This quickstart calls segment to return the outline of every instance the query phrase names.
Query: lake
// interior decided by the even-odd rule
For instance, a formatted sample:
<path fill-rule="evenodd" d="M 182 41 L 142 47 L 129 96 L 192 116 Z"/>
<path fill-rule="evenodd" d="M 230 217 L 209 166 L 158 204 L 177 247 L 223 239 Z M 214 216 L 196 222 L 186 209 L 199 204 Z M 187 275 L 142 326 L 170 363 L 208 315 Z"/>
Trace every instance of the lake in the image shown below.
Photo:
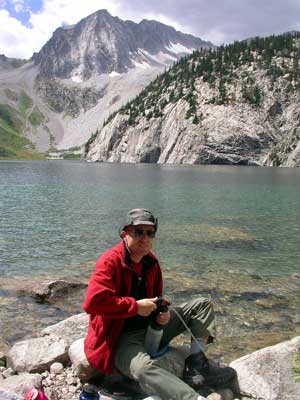
<path fill-rule="evenodd" d="M 163 265 L 183 269 L 187 272 L 199 273 L 209 270 L 237 269 L 265 274 L 288 274 L 299 268 L 300 250 L 300 169 L 221 166 L 195 166 L 177 165 L 84 163 L 68 161 L 47 161 L 13 162 L 0 162 L 0 275 L 42 275 L 51 273 L 56 276 L 77 275 L 79 264 L 97 259 L 99 254 L 119 240 L 118 229 L 127 210 L 137 207 L 149 208 L 158 216 L 159 222 L 158 234 L 154 248 Z"/>

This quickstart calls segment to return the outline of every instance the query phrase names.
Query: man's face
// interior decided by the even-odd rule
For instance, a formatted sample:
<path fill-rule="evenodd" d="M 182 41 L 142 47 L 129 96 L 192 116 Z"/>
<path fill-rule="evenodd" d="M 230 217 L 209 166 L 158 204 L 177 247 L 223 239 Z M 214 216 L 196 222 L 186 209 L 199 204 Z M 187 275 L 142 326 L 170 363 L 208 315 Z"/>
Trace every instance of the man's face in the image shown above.
<path fill-rule="evenodd" d="M 132 256 L 137 257 L 142 257 L 147 254 L 148 254 L 152 247 L 154 235 L 155 235 L 155 230 L 153 226 L 149 225 L 138 225 L 136 226 L 132 226 L 128 227 L 124 233 L 123 237 L 129 249 Z"/>

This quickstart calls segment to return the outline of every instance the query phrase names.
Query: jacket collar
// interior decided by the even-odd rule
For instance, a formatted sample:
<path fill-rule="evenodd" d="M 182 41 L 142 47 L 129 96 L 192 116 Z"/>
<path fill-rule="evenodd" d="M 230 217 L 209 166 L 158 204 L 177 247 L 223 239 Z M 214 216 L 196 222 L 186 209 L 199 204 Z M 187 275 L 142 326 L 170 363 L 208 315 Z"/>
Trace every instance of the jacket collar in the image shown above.
<path fill-rule="evenodd" d="M 122 266 L 127 268 L 132 269 L 132 261 L 130 257 L 130 254 L 123 240 L 116 246 L 118 246 L 121 254 L 122 262 Z M 149 252 L 148 254 L 143 257 L 141 261 L 143 265 L 147 268 L 149 268 L 155 265 L 158 261 L 154 254 L 155 253 Z"/>

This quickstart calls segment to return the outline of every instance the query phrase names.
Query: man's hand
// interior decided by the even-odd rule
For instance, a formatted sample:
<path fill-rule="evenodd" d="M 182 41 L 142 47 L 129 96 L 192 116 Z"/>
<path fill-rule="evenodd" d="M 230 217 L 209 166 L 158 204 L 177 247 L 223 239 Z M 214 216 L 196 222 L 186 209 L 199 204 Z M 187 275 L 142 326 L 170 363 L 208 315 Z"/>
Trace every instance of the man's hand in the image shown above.
<path fill-rule="evenodd" d="M 165 311 L 167 312 L 160 312 L 157 317 L 156 319 L 156 323 L 160 325 L 164 325 L 168 324 L 168 323 L 170 319 L 170 311 Z"/>
<path fill-rule="evenodd" d="M 145 299 L 137 300 L 138 309 L 137 312 L 138 315 L 147 317 L 148 316 L 155 310 L 156 310 L 157 306 L 154 302 L 157 298 L 157 297 L 155 298 Z"/>

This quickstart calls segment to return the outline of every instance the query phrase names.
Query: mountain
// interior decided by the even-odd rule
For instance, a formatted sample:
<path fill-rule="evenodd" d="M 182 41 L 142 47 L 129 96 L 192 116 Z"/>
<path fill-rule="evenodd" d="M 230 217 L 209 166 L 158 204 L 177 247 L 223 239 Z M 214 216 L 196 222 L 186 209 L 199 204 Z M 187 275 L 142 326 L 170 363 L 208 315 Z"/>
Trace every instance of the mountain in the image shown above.
<path fill-rule="evenodd" d="M 79 21 L 76 25 L 58 28 L 48 42 L 29 61 L 9 59 L 0 55 L 0 110 L 9 107 L 9 112 L 18 123 L 14 125 L 13 133 L 28 140 L 40 151 L 71 148 L 83 145 L 93 132 L 113 111 L 118 109 L 130 99 L 135 97 L 149 82 L 184 55 L 191 54 L 195 49 L 215 47 L 210 43 L 177 31 L 173 28 L 157 22 L 144 20 L 138 24 L 111 16 L 106 10 L 101 10 Z M 0 143 L 4 149 L 4 141 L 10 154 L 13 150 L 13 141 L 6 137 Z M 0 112 L 0 127 L 7 127 L 7 121 L 3 120 Z"/>
<path fill-rule="evenodd" d="M 113 113 L 105 123 L 97 129 L 86 144 L 84 158 L 93 161 L 209 164 L 223 164 L 300 166 L 300 64 L 300 32 L 294 32 L 281 35 L 238 42 L 207 51 L 200 50 L 181 60 L 153 81 L 133 100 L 124 105 L 117 113 Z"/>
<path fill-rule="evenodd" d="M 89 79 L 93 73 L 101 74 L 124 73 L 140 64 L 153 65 L 169 64 L 178 58 L 178 54 L 184 54 L 191 53 L 194 49 L 214 47 L 211 43 L 205 42 L 198 38 L 178 32 L 173 28 L 155 21 L 142 20 L 139 24 L 129 21 L 123 21 L 117 17 L 113 17 L 105 10 L 101 10 L 83 19 L 76 25 L 57 29 L 50 40 L 44 46 L 38 54 L 33 55 L 34 64 L 39 66 L 39 79 L 50 78 L 72 79 L 76 82 Z"/>

